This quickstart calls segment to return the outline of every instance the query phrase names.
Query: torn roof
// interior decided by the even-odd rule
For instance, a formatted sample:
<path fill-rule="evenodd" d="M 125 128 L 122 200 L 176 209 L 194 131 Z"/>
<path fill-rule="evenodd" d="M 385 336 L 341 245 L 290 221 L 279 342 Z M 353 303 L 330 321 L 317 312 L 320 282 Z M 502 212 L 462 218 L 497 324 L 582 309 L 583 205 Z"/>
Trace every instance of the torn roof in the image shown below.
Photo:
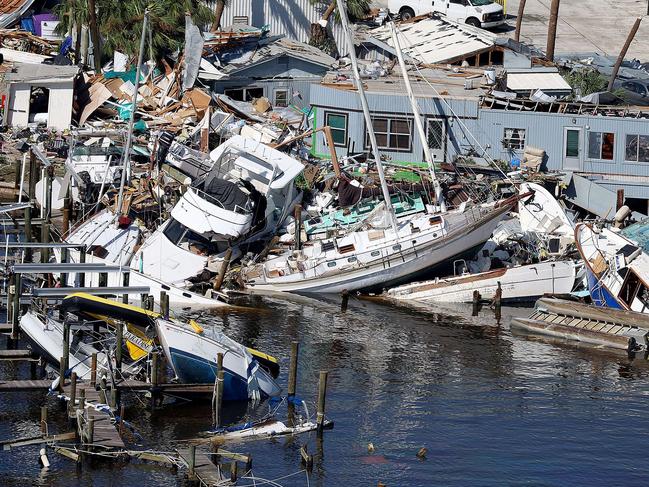
<path fill-rule="evenodd" d="M 218 68 L 220 72 L 226 75 L 231 75 L 282 56 L 286 55 L 325 67 L 330 67 L 336 60 L 315 47 L 298 41 L 288 39 L 284 37 L 278 38 L 271 38 L 262 43 L 251 45 L 223 56 L 222 57 L 228 60 L 227 64 Z"/>
<path fill-rule="evenodd" d="M 464 24 L 457 23 L 439 15 L 433 15 L 427 18 L 414 22 L 402 22 L 396 26 L 401 35 L 399 40 L 405 54 L 417 60 L 426 64 L 453 62 L 459 59 L 491 49 L 496 45 L 498 36 L 490 32 Z M 382 44 L 394 48 L 389 26 L 382 26 L 368 32 L 364 42 L 372 42 L 376 40 Z"/>
<path fill-rule="evenodd" d="M 21 17 L 31 6 L 34 2 L 34 0 L 3 0 L 0 5 L 0 27 L 6 27 L 18 21 Z"/>
<path fill-rule="evenodd" d="M 70 81 L 74 79 L 80 71 L 80 68 L 76 66 L 64 66 L 40 64 L 34 64 L 16 63 L 15 68 L 12 72 L 6 73 L 4 78 L 7 83 L 29 83 L 33 82 L 46 83 L 50 83 L 64 81 Z"/>
<path fill-rule="evenodd" d="M 564 91 L 571 92 L 572 88 L 559 73 L 556 68 L 545 68 L 541 69 L 521 70 L 507 70 L 507 89 L 514 91 L 529 91 L 539 89 L 545 91 Z"/>

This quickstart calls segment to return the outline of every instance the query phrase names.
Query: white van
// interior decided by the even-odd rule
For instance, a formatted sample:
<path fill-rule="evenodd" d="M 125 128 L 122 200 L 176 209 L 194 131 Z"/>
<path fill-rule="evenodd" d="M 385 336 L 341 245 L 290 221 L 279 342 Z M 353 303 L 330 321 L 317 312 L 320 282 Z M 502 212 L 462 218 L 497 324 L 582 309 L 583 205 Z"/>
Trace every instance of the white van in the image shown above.
<path fill-rule="evenodd" d="M 487 28 L 497 27 L 504 24 L 505 20 L 502 6 L 490 0 L 388 0 L 388 10 L 393 14 L 399 14 L 403 20 L 431 12 L 438 12 L 444 14 L 450 19 L 461 23 L 465 23 L 476 27 Z"/>

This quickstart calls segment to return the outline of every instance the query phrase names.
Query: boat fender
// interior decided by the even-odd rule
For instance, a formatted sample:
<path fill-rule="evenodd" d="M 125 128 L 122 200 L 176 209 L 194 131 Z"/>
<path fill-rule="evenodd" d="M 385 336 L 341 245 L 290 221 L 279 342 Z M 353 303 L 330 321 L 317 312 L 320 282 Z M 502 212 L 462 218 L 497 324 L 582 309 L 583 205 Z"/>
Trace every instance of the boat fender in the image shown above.
<path fill-rule="evenodd" d="M 631 211 L 629 207 L 626 205 L 624 205 L 617 211 L 614 217 L 615 225 L 616 227 L 620 227 L 625 220 L 631 215 Z"/>
<path fill-rule="evenodd" d="M 196 320 L 190 319 L 189 323 L 192 328 L 197 334 L 201 335 L 204 333 L 204 329 L 195 321 Z"/>

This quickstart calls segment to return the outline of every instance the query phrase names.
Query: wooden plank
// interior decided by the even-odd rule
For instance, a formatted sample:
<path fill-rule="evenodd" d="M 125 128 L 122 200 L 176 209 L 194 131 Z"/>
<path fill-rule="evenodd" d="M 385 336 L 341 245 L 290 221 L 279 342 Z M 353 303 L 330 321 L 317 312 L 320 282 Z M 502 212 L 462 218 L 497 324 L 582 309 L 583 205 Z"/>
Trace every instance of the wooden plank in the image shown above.
<path fill-rule="evenodd" d="M 208 486 L 222 485 L 224 479 L 221 475 L 220 470 L 211 460 L 210 456 L 199 450 L 196 450 L 194 469 L 194 474 L 199 481 Z M 190 453 L 189 449 L 178 449 L 177 451 L 180 457 L 187 466 L 190 462 Z"/>
<path fill-rule="evenodd" d="M 48 390 L 52 384 L 52 380 L 18 380 L 14 381 L 4 381 L 0 382 L 0 392 L 7 392 L 30 391 L 37 391 Z"/>
<path fill-rule="evenodd" d="M 0 350 L 0 360 L 7 360 L 28 359 L 32 359 L 32 352 L 29 350 Z"/>

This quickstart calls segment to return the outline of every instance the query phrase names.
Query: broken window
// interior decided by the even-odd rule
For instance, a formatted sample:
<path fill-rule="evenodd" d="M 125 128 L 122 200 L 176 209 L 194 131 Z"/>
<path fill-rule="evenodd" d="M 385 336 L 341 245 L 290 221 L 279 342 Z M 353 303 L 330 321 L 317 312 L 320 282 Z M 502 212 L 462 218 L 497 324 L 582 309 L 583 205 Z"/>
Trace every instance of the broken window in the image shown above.
<path fill-rule="evenodd" d="M 523 150 L 525 145 L 526 129 L 514 128 L 504 128 L 503 147 L 509 150 Z"/>
<path fill-rule="evenodd" d="M 228 89 L 224 90 L 224 94 L 237 101 L 244 101 L 249 102 L 254 99 L 259 98 L 264 96 L 263 88 L 251 87 L 253 88 L 242 88 Z"/>
<path fill-rule="evenodd" d="M 50 90 L 43 87 L 32 87 L 30 94 L 29 119 L 29 123 L 48 123 L 48 118 L 49 108 Z"/>
<path fill-rule="evenodd" d="M 288 105 L 288 90 L 286 89 L 276 89 L 274 92 L 274 106 L 277 107 L 287 107 Z"/>
<path fill-rule="evenodd" d="M 383 149 L 388 149 L 398 151 L 411 151 L 412 131 L 412 120 L 407 119 L 373 118 L 372 122 L 378 146 Z M 365 143 L 368 148 L 370 144 L 369 137 L 367 134 Z"/>
<path fill-rule="evenodd" d="M 634 162 L 649 162 L 649 135 L 626 135 L 625 161 Z"/>
<path fill-rule="evenodd" d="M 614 133 L 606 132 L 588 132 L 588 156 L 590 159 L 609 160 L 614 160 Z"/>
<path fill-rule="evenodd" d="M 329 112 L 325 112 L 325 125 L 330 127 L 334 145 L 339 146 L 345 146 L 347 139 L 347 115 L 342 113 Z"/>

